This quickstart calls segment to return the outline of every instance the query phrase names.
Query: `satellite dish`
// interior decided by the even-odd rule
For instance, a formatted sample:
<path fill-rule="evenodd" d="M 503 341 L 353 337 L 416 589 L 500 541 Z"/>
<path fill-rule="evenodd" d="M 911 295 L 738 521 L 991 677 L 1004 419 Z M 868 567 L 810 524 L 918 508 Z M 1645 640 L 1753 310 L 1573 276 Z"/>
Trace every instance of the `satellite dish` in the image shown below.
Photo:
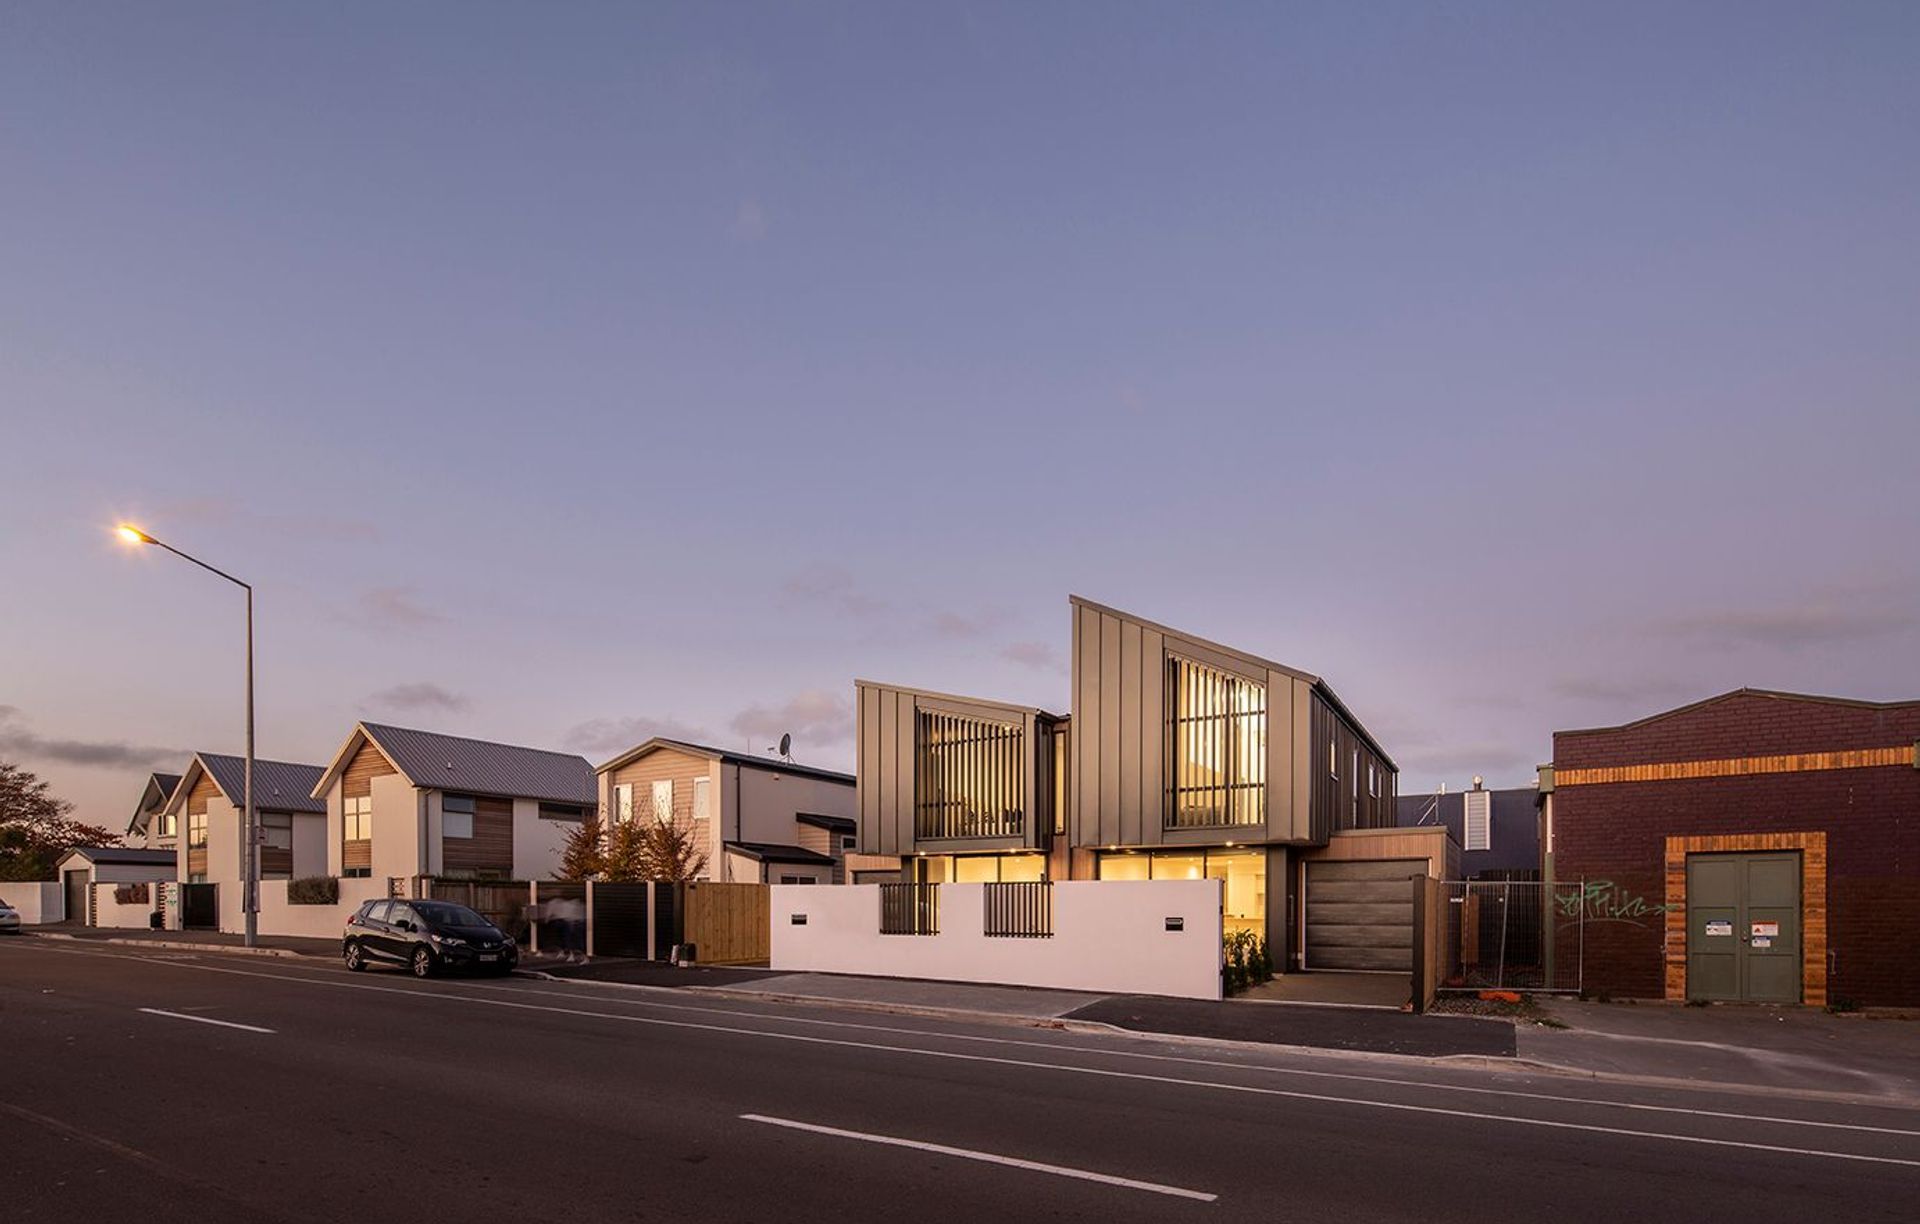
<path fill-rule="evenodd" d="M 784 733 L 779 742 L 778 754 L 784 759 L 790 759 L 791 742 L 792 738 L 790 733 Z"/>

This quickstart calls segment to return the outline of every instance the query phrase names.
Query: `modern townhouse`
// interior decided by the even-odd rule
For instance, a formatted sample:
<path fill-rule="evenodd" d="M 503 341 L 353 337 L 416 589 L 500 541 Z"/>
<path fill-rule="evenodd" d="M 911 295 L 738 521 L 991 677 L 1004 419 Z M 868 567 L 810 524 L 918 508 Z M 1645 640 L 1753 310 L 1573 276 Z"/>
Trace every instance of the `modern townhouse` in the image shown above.
<path fill-rule="evenodd" d="M 1412 965 L 1415 876 L 1449 878 L 1457 872 L 1457 847 L 1442 828 L 1395 829 L 1396 765 L 1325 681 L 1315 675 L 1073 596 L 1071 714 L 858 680 L 858 853 L 899 863 L 902 879 L 920 882 L 1217 879 L 1223 882 L 1225 928 L 1267 936 L 1278 968 L 1405 971 Z"/>
<path fill-rule="evenodd" d="M 173 850 L 176 845 L 178 830 L 177 820 L 166 810 L 181 777 L 176 774 L 155 772 L 150 774 L 142 789 L 141 797 L 128 823 L 126 836 L 129 844 L 152 850 Z"/>
<path fill-rule="evenodd" d="M 853 775 L 656 736 L 598 767 L 598 799 L 610 825 L 644 818 L 676 823 L 691 830 L 694 845 L 706 861 L 698 878 L 724 882 L 825 884 L 845 881 L 845 859 L 855 836 L 856 780 Z"/>
<path fill-rule="evenodd" d="M 194 755 L 164 807 L 152 818 L 163 829 L 175 829 L 175 879 L 187 885 L 214 885 L 213 889 L 183 889 L 184 923 L 236 930 L 243 921 L 245 762 L 242 757 L 200 751 Z M 256 759 L 254 767 L 254 803 L 260 826 L 260 877 L 268 880 L 322 873 L 326 868 L 324 809 L 309 794 L 322 769 L 316 765 Z"/>
<path fill-rule="evenodd" d="M 360 721 L 330 763 L 318 772 L 308 793 L 325 815 L 324 849 L 327 875 L 409 880 L 427 877 L 479 880 L 548 879 L 558 867 L 568 834 L 583 821 L 596 801 L 593 768 L 580 756 Z"/>

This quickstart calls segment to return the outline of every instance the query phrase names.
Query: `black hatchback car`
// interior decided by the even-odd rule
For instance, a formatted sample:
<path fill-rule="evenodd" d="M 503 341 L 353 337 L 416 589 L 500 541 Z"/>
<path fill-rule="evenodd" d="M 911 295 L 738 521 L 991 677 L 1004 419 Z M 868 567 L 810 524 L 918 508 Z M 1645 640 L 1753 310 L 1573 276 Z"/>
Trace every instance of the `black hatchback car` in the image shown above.
<path fill-rule="evenodd" d="M 404 965 L 417 977 L 430 977 L 445 969 L 465 969 L 506 975 L 517 965 L 518 951 L 515 940 L 477 912 L 465 906 L 445 901 L 395 899 L 367 901 L 348 921 L 343 938 L 343 955 L 347 968 L 358 972 L 377 960 Z"/>

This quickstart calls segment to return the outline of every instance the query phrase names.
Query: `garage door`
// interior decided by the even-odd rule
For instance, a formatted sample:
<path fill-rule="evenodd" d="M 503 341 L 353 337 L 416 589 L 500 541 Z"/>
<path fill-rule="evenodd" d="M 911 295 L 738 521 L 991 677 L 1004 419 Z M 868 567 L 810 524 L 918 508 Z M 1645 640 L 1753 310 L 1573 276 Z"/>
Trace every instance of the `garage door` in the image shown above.
<path fill-rule="evenodd" d="M 1309 862 L 1306 867 L 1305 968 L 1412 972 L 1413 913 L 1410 877 L 1426 875 L 1429 864 L 1423 859 L 1362 862 Z"/>

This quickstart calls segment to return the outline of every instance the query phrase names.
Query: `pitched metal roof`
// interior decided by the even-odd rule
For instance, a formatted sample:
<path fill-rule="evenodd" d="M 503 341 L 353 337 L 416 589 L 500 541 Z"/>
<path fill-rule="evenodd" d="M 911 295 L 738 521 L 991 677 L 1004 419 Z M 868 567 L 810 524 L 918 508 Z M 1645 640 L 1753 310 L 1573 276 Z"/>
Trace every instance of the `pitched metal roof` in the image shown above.
<path fill-rule="evenodd" d="M 766 862 L 831 866 L 835 861 L 832 857 L 798 846 L 780 844 L 728 841 L 723 844 L 727 851 L 740 854 L 756 861 Z"/>
<path fill-rule="evenodd" d="M 849 786 L 857 785 L 853 775 L 775 758 L 755 756 L 691 742 L 656 736 L 599 766 L 596 772 L 603 773 L 618 768 L 658 748 L 676 749 L 740 767 L 805 776 Z"/>
<path fill-rule="evenodd" d="M 590 762 L 580 756 L 362 721 L 358 727 L 413 785 L 425 788 L 587 805 L 599 802 L 595 774 Z M 327 771 L 318 771 L 309 789 L 316 788 Z"/>
<path fill-rule="evenodd" d="M 126 847 L 75 846 L 71 848 L 61 856 L 60 865 L 73 857 L 83 857 L 94 864 L 167 866 L 176 863 L 176 852 L 169 850 L 154 850 Z"/>
<path fill-rule="evenodd" d="M 155 772 L 150 775 L 142 790 L 140 801 L 129 822 L 128 829 L 129 833 L 144 833 L 152 813 L 166 808 L 180 780 L 180 775 Z"/>
<path fill-rule="evenodd" d="M 323 770 L 322 766 L 257 759 L 254 763 L 254 804 L 256 809 L 265 810 L 325 814 L 325 802 L 312 797 L 312 792 Z M 195 755 L 222 792 L 236 807 L 245 801 L 245 762 L 244 757 L 202 752 Z"/>

